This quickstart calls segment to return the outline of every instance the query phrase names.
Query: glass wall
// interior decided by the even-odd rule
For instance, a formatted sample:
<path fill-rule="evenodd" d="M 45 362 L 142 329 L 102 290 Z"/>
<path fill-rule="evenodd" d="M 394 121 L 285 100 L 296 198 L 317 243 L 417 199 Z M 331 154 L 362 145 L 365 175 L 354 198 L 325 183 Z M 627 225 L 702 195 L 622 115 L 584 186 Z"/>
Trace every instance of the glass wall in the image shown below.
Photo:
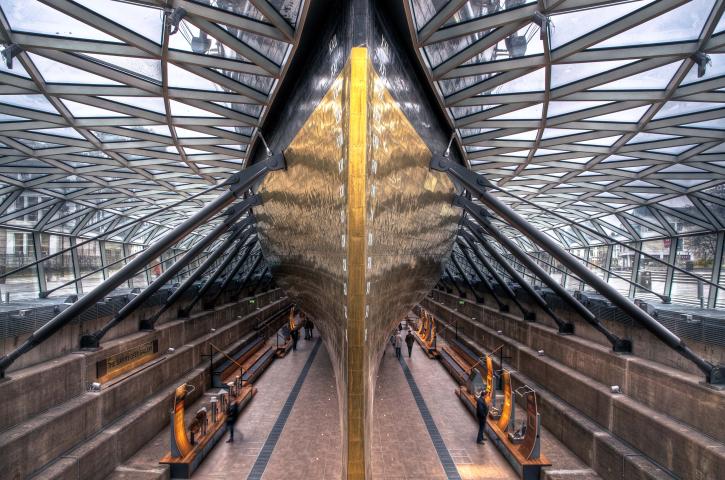
<path fill-rule="evenodd" d="M 716 243 L 716 234 L 707 234 L 703 235 L 696 235 L 680 238 L 678 244 L 676 266 L 710 281 L 713 272 Z M 703 303 L 707 301 L 710 286 L 685 273 L 675 271 L 672 289 L 672 303 L 700 304 L 700 298 L 703 297 Z M 721 297 L 724 292 L 720 292 Z"/>
<path fill-rule="evenodd" d="M 610 247 L 607 245 L 599 245 L 595 246 L 589 247 L 588 258 L 589 263 L 587 265 L 590 270 L 602 279 L 606 279 L 606 269 L 608 268 L 607 261 L 607 255 Z"/>
<path fill-rule="evenodd" d="M 105 261 L 108 266 L 106 273 L 107 277 L 111 276 L 123 267 L 126 263 L 122 260 L 124 256 L 123 253 L 123 247 L 121 243 L 106 241 L 104 244 Z"/>
<path fill-rule="evenodd" d="M 635 297 L 644 299 L 657 300 L 660 298 L 656 295 L 664 295 L 666 282 L 666 278 L 668 270 L 664 262 L 668 262 L 668 260 L 672 239 L 659 239 L 642 242 L 641 251 L 648 255 L 641 255 L 640 266 L 637 276 L 637 283 L 644 288 L 637 288 Z"/>
<path fill-rule="evenodd" d="M 617 274 L 618 276 L 611 275 L 608 283 L 621 293 L 628 296 L 630 292 L 630 283 L 627 281 L 632 279 L 633 266 L 638 259 L 638 253 L 623 245 L 616 244 L 611 247 L 613 249 L 611 267 L 611 271 Z"/>
<path fill-rule="evenodd" d="M 145 271 L 141 271 L 136 275 L 129 281 L 129 286 L 132 288 L 142 288 L 148 285 L 147 277 Z M 132 245 L 127 245 L 126 254 L 128 256 L 135 254 L 143 250 L 143 248 L 141 245 L 137 245 L 131 244 Z M 128 261 L 132 260 L 135 257 L 132 257 L 127 260 Z"/>
<path fill-rule="evenodd" d="M 717 252 L 717 248 L 725 248 L 722 244 L 718 247 L 718 234 L 701 234 L 678 237 L 654 239 L 620 245 L 597 245 L 584 248 L 571 248 L 570 252 L 601 278 L 607 279 L 605 269 L 609 269 L 608 283 L 625 296 L 660 303 L 664 297 L 670 296 L 673 303 L 708 306 L 708 299 L 713 307 L 725 307 L 725 252 Z M 538 252 L 533 255 L 546 270 L 543 259 L 551 259 L 550 275 L 569 290 L 581 288 L 581 283 L 566 270 L 560 263 L 543 252 Z M 710 280 L 724 288 L 710 292 Z M 667 263 L 674 258 L 674 266 L 681 268 L 683 272 L 667 267 Z M 610 248 L 611 252 L 611 264 L 607 265 Z M 642 251 L 641 255 L 631 248 L 637 248 Z M 719 265 L 714 264 L 719 257 Z M 640 286 L 631 283 L 636 281 Z"/>
<path fill-rule="evenodd" d="M 75 279 L 72 254 L 68 251 L 43 262 L 43 269 L 45 273 L 46 287 L 52 296 L 64 294 L 77 293 L 76 286 L 72 281 Z M 43 257 L 60 252 L 65 249 L 71 248 L 70 237 L 61 235 L 41 233 L 41 254 Z"/>
<path fill-rule="evenodd" d="M 0 228 L 0 274 L 4 274 L 18 268 L 31 263 L 35 260 L 34 253 L 33 237 L 31 233 L 9 229 Z M 37 268 L 30 267 L 4 278 L 0 278 L 0 295 L 3 301 L 17 299 L 37 298 L 39 287 L 37 276 Z"/>
<path fill-rule="evenodd" d="M 94 241 L 78 246 L 76 250 L 79 264 L 79 269 L 82 280 L 82 286 L 83 292 L 87 292 L 99 284 L 104 280 L 103 273 L 101 270 L 102 265 L 101 256 L 100 245 L 98 241 Z"/>

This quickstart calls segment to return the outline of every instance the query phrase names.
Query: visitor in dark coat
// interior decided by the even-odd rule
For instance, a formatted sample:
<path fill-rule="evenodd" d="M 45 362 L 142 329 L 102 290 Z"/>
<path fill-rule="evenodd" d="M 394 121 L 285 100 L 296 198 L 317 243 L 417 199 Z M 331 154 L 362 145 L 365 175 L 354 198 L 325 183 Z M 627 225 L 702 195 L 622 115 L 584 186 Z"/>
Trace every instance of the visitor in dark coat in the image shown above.
<path fill-rule="evenodd" d="M 476 408 L 476 414 L 479 426 L 478 434 L 477 439 L 477 443 L 480 444 L 484 443 L 485 439 L 485 430 L 487 415 L 488 417 L 489 408 L 485 400 L 485 395 L 481 392 L 477 393 Z"/>
<path fill-rule="evenodd" d="M 405 342 L 407 346 L 409 355 L 409 359 L 412 355 L 412 350 L 414 342 L 414 337 L 411 331 L 409 329 L 408 332 L 405 338 Z"/>

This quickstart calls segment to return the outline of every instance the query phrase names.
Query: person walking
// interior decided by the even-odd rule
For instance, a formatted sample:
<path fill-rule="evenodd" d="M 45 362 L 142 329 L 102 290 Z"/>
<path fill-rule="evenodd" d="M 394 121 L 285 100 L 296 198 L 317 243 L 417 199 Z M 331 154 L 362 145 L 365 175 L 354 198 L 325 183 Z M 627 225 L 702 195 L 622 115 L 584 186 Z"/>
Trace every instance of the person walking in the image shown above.
<path fill-rule="evenodd" d="M 477 441 L 478 444 L 483 444 L 485 441 L 485 430 L 487 415 L 488 417 L 489 408 L 485 400 L 485 394 L 479 391 L 476 396 L 477 397 L 476 404 L 476 414 L 479 426 Z"/>
<path fill-rule="evenodd" d="M 299 339 L 299 330 L 300 329 L 296 328 L 290 332 L 290 334 L 292 341 L 292 351 L 296 351 L 298 339 Z"/>
<path fill-rule="evenodd" d="M 414 342 L 414 337 L 411 330 L 408 330 L 408 332 L 405 338 L 405 343 L 406 343 L 409 355 L 409 359 L 412 355 L 412 350 Z"/>
<path fill-rule="evenodd" d="M 230 401 L 227 408 L 226 427 L 227 431 L 229 431 L 229 438 L 225 443 L 233 443 L 234 439 L 234 426 L 238 416 L 239 411 L 237 403 L 234 401 Z"/>
<path fill-rule="evenodd" d="M 398 333 L 395 338 L 395 350 L 396 356 L 399 360 L 401 357 L 401 352 L 403 341 L 403 339 L 401 333 Z"/>
<path fill-rule="evenodd" d="M 313 333 L 314 327 L 314 325 L 312 321 L 308 319 L 307 322 L 309 329 L 309 338 L 311 341 L 314 337 Z"/>

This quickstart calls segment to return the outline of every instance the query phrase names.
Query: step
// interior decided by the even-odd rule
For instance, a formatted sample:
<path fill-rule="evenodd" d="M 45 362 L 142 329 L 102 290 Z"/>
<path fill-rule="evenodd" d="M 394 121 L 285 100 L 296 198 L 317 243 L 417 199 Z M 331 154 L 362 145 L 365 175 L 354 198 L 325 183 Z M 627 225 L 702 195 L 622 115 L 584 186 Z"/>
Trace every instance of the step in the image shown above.
<path fill-rule="evenodd" d="M 0 434 L 0 471 L 9 472 L 10 478 L 24 478 L 81 442 L 86 441 L 98 431 L 125 414 L 158 391 L 158 386 L 180 377 L 202 363 L 202 354 L 208 353 L 210 341 L 222 349 L 251 330 L 256 317 L 268 314 L 287 302 L 284 298 L 246 317 L 235 320 L 222 327 L 203 335 L 184 345 L 178 346 L 173 353 L 162 355 L 157 359 L 128 373 L 121 379 L 114 379 L 109 386 L 96 393 L 85 393 L 16 425 Z M 28 401 L 27 392 L 15 401 Z"/>
<path fill-rule="evenodd" d="M 537 403 L 543 426 L 553 435 L 605 480 L 674 480 L 673 476 L 636 450 L 626 444 L 573 407 L 527 377 L 519 371 L 505 365 L 511 374 L 512 386 L 515 389 L 525 384 L 534 388 L 537 392 Z M 474 347 L 481 348 L 478 344 L 459 332 L 459 338 Z M 556 470 L 555 460 L 551 469 Z M 526 407 L 521 402 L 520 407 Z"/>
<path fill-rule="evenodd" d="M 633 355 L 614 354 L 609 348 L 576 336 L 561 336 L 552 328 L 539 324 L 527 322 L 513 316 L 484 309 L 483 323 L 495 331 L 501 330 L 508 338 L 513 338 L 537 351 L 543 349 L 546 355 L 608 387 L 618 385 L 625 394 L 651 408 L 658 409 L 666 404 L 669 415 L 716 439 L 723 439 L 725 434 L 725 415 L 721 414 L 725 400 L 725 391 L 717 390 L 703 384 L 700 377 Z M 439 307 L 456 314 L 461 314 L 437 302 Z"/>
<path fill-rule="evenodd" d="M 199 368 L 182 377 L 174 380 L 133 410 L 80 444 L 66 452 L 57 460 L 33 477 L 34 480 L 40 480 L 71 477 L 91 480 L 108 478 L 121 463 L 134 454 L 157 435 L 158 431 L 169 426 L 169 407 L 172 403 L 175 390 L 181 383 L 188 383 L 197 387 L 189 399 L 193 401 L 202 395 L 203 387 L 208 381 L 208 371 L 203 368 Z"/>
<path fill-rule="evenodd" d="M 541 356 L 534 350 L 482 325 L 478 325 L 479 338 L 483 338 L 483 346 L 491 351 L 503 342 L 516 350 L 509 364 L 539 385 L 545 385 L 547 390 L 562 400 L 572 405 L 598 424 L 639 449 L 659 464 L 678 475 L 685 477 L 691 472 L 702 470 L 716 479 L 721 472 L 725 477 L 725 445 L 683 423 L 661 414 L 641 403 L 624 395 L 611 394 L 609 387 L 559 362 L 548 355 Z M 447 314 L 459 318 L 458 332 L 461 337 L 460 319 L 473 326 L 475 322 L 442 306 Z M 562 337 L 563 343 L 572 337 Z M 435 315 L 442 313 L 431 309 Z"/>
<path fill-rule="evenodd" d="M 215 314 L 206 313 L 195 313 L 190 321 L 178 320 L 162 323 L 152 332 L 134 332 L 128 335 L 103 342 L 102 348 L 96 351 L 76 351 L 35 365 L 10 372 L 7 379 L 0 381 L 0 433 L 31 417 L 63 403 L 85 392 L 91 382 L 95 380 L 95 362 L 128 348 L 136 343 L 158 340 L 159 352 L 164 352 L 170 347 L 176 347 L 194 339 L 198 332 L 205 334 L 213 328 L 219 328 L 233 321 L 243 309 L 229 305 L 222 307 L 224 312 Z M 270 306 L 287 304 L 288 300 L 285 296 L 258 310 L 252 310 L 245 318 L 269 311 Z M 33 401 L 24 401 L 29 392 L 33 392 Z"/>

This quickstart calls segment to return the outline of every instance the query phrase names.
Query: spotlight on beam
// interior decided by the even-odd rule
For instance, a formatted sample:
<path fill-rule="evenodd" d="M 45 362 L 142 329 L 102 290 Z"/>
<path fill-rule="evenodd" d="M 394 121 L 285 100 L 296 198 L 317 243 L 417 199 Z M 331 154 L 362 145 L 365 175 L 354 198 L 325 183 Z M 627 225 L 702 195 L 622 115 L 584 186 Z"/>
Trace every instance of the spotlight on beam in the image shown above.
<path fill-rule="evenodd" d="M 700 78 L 705 75 L 707 66 L 712 64 L 711 58 L 706 54 L 702 52 L 696 52 L 693 56 L 693 61 L 697 64 L 698 68 L 697 77 Z"/>
<path fill-rule="evenodd" d="M 12 43 L 5 46 L 2 52 L 2 57 L 8 69 L 13 69 L 13 58 L 17 56 L 22 50 L 20 46 L 16 44 Z"/>
<path fill-rule="evenodd" d="M 169 33 L 171 35 L 175 34 L 179 29 L 180 21 L 186 16 L 187 12 L 186 10 L 180 7 L 176 7 L 171 13 L 168 17 L 167 16 L 169 25 L 171 25 L 172 29 Z"/>

